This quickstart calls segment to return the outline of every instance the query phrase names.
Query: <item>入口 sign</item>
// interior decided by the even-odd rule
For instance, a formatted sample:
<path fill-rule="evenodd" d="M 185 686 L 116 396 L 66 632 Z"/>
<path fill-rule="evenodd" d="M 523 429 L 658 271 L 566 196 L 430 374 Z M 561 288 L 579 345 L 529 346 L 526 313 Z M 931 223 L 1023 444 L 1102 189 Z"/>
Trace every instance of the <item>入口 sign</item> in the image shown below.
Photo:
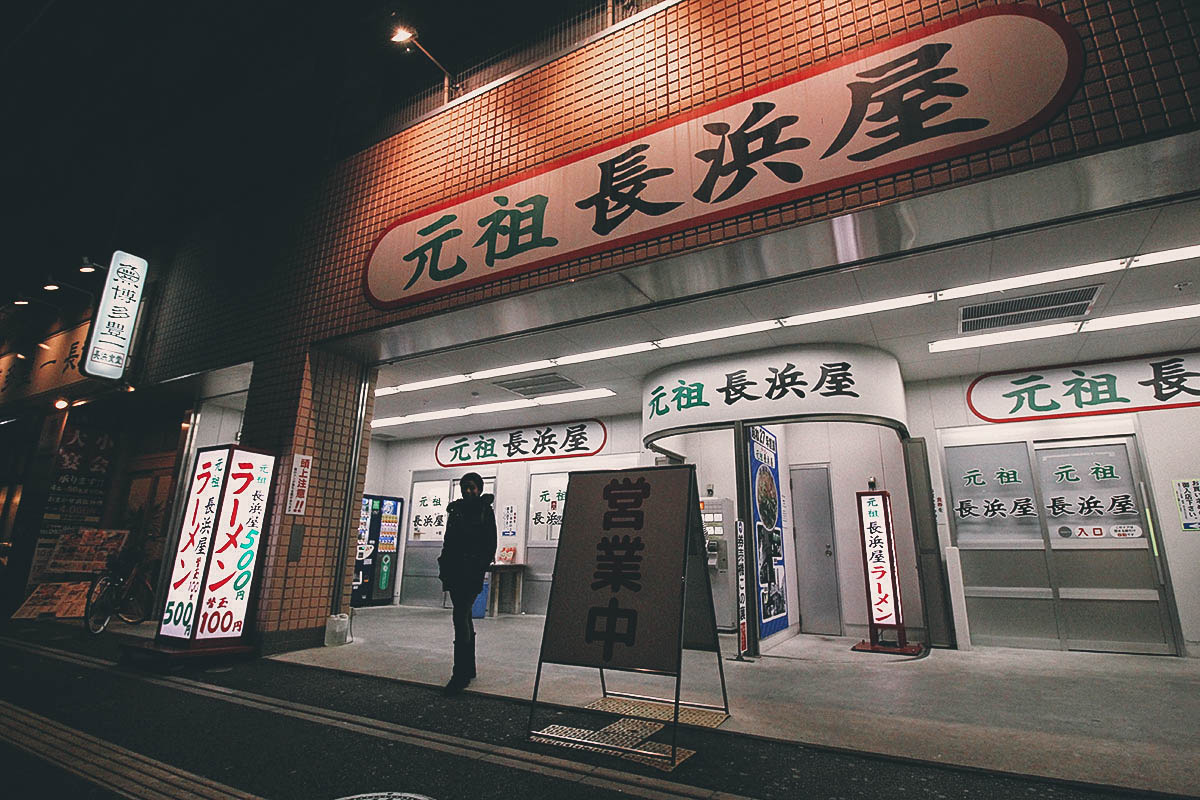
<path fill-rule="evenodd" d="M 1017 140 L 1047 123 L 1074 91 L 1082 71 L 1082 46 L 1073 29 L 1060 17 L 1026 5 L 1008 5 L 971 11 L 881 42 L 734 97 L 601 144 L 462 197 L 401 217 L 382 231 L 369 253 L 363 278 L 367 298 L 378 307 L 397 307 L 436 295 L 735 216 Z"/>

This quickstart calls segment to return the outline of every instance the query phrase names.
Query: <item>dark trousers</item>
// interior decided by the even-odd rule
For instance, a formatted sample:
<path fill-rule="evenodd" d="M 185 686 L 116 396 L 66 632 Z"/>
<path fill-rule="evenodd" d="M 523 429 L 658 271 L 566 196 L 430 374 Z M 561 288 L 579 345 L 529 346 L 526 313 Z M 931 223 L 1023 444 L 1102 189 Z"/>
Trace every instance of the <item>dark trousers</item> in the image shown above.
<path fill-rule="evenodd" d="M 453 607 L 454 643 L 454 659 L 453 676 L 460 679 L 471 679 L 475 677 L 475 634 L 473 625 L 472 608 L 479 589 L 460 589 L 450 589 L 450 595 Z"/>

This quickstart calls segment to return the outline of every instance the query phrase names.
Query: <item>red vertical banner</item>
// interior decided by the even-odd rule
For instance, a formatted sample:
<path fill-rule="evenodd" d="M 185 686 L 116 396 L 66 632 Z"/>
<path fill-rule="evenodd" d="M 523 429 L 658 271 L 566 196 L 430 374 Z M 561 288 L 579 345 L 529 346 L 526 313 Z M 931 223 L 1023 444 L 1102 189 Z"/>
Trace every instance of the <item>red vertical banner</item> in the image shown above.
<path fill-rule="evenodd" d="M 863 559 L 870 641 L 862 641 L 853 650 L 897 653 L 917 653 L 921 648 L 907 643 L 896 565 L 896 558 L 889 493 L 885 491 L 870 491 L 856 493 Z M 880 632 L 884 630 L 895 630 L 897 639 L 896 645 L 881 642 Z"/>

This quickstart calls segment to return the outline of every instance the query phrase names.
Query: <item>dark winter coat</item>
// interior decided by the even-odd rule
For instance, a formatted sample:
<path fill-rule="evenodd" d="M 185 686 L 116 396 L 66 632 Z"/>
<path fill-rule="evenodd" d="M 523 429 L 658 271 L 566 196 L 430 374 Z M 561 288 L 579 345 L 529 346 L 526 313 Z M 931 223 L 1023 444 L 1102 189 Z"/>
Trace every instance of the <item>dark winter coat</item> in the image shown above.
<path fill-rule="evenodd" d="M 451 503 L 447 508 L 448 517 L 442 552 L 438 559 L 440 579 L 446 591 L 467 590 L 478 592 L 482 587 L 484 573 L 493 561 L 497 543 L 497 534 L 493 503 L 494 497 L 490 494 L 483 494 L 476 498 L 463 497 Z"/>

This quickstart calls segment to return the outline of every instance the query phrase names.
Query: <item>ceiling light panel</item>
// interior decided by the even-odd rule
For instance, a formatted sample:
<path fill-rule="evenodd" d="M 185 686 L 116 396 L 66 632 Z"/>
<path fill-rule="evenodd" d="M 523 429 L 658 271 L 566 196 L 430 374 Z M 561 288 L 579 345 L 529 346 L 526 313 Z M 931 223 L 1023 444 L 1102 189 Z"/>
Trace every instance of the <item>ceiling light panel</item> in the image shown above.
<path fill-rule="evenodd" d="M 940 340 L 929 343 L 928 348 L 931 353 L 943 352 L 1015 342 L 1027 341 L 1073 334 L 1079 330 L 1080 322 L 1072 322 L 1047 325 L 1015 330 Z"/>

